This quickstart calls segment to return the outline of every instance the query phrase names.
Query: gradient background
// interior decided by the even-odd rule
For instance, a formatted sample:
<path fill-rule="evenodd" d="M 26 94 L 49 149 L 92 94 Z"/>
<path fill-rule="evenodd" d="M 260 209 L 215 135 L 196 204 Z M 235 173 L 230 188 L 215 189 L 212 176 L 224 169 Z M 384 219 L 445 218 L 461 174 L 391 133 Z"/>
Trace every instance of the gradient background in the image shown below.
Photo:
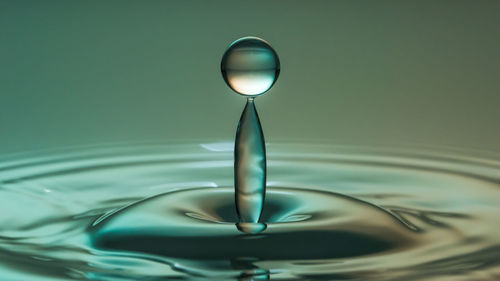
<path fill-rule="evenodd" d="M 232 141 L 240 114 L 244 106 L 244 98 L 232 93 L 221 77 L 219 66 L 224 49 L 235 39 L 249 35 L 259 36 L 270 42 L 280 56 L 282 70 L 279 80 L 270 92 L 256 100 L 267 141 L 323 142 L 349 144 L 390 145 L 407 144 L 449 146 L 500 151 L 500 1 L 24 1 L 0 1 L 0 153 L 78 145 L 136 141 Z"/>

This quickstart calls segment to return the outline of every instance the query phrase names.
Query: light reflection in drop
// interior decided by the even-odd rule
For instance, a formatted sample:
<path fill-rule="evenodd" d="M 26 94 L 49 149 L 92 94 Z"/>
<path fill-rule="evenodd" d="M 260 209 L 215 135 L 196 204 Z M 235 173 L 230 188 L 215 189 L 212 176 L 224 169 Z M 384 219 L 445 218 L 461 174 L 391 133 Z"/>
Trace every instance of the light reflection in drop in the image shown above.
<path fill-rule="evenodd" d="M 271 46 L 265 41 L 256 37 L 245 37 L 237 40 L 231 44 L 224 54 L 221 63 L 221 71 L 225 81 L 231 89 L 240 94 L 246 96 L 258 96 L 263 94 L 271 88 L 279 76 L 280 68 L 280 63 L 277 54 Z"/>

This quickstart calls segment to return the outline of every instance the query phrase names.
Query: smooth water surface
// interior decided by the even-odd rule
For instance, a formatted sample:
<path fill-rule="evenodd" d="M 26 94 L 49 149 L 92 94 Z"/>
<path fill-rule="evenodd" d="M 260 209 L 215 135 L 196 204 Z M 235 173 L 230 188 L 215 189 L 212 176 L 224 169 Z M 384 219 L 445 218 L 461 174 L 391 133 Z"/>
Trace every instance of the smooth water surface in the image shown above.
<path fill-rule="evenodd" d="M 500 162 L 494 154 L 443 149 L 397 149 L 272 143 L 267 146 L 268 166 L 267 196 L 260 220 L 268 223 L 265 231 L 255 235 L 239 232 L 235 225 L 238 219 L 235 211 L 233 177 L 233 143 L 205 143 L 185 145 L 138 144 L 85 147 L 35 153 L 4 155 L 0 162 L 0 279 L 5 280 L 394 280 L 494 280 L 500 275 Z"/>

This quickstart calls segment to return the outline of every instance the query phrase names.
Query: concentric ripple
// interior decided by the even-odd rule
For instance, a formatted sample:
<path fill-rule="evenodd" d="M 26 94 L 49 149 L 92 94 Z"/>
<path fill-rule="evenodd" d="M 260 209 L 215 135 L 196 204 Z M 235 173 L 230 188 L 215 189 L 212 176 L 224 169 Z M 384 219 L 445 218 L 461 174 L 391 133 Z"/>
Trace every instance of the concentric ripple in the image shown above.
<path fill-rule="evenodd" d="M 167 257 L 197 260 L 224 261 L 237 259 L 243 257 L 250 257 L 260 260 L 305 260 L 334 259 L 373 254 L 379 252 L 404 249 L 415 244 L 417 238 L 393 217 L 364 202 L 330 193 L 298 189 L 274 188 L 268 191 L 266 206 L 262 218 L 267 224 L 266 231 L 257 235 L 243 235 L 236 230 L 235 224 L 234 189 L 228 188 L 203 188 L 170 192 L 136 203 L 102 219 L 96 224 L 93 236 L 95 246 L 109 250 L 143 252 Z"/>
<path fill-rule="evenodd" d="M 242 234 L 235 226 L 232 143 L 207 143 L 184 145 L 164 145 L 156 144 L 99 146 L 5 156 L 0 161 L 0 220 L 0 276 L 2 280 L 344 280 L 495 280 L 500 274 L 500 224 L 500 161 L 497 155 L 444 149 L 437 150 L 379 149 L 356 147 L 288 144 L 272 144 L 268 146 L 268 191 L 262 219 L 267 225 L 266 230 L 256 235 Z"/>

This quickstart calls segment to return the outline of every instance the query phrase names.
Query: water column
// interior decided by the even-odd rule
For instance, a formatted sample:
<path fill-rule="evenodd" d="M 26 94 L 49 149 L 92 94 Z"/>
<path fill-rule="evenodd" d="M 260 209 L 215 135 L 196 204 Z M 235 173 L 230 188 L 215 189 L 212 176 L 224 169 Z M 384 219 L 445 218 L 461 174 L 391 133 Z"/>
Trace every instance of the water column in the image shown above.
<path fill-rule="evenodd" d="M 279 76 L 280 66 L 278 55 L 267 42 L 257 37 L 244 37 L 233 42 L 224 53 L 221 64 L 221 72 L 228 86 L 237 93 L 247 98 L 247 102 L 240 119 L 236 133 L 234 159 L 235 205 L 239 220 L 237 226 L 239 230 L 249 233 L 257 233 L 265 229 L 267 225 L 258 222 L 264 205 L 266 186 L 266 154 L 264 137 L 257 111 L 255 105 L 255 98 L 267 92 L 273 85 Z"/>

